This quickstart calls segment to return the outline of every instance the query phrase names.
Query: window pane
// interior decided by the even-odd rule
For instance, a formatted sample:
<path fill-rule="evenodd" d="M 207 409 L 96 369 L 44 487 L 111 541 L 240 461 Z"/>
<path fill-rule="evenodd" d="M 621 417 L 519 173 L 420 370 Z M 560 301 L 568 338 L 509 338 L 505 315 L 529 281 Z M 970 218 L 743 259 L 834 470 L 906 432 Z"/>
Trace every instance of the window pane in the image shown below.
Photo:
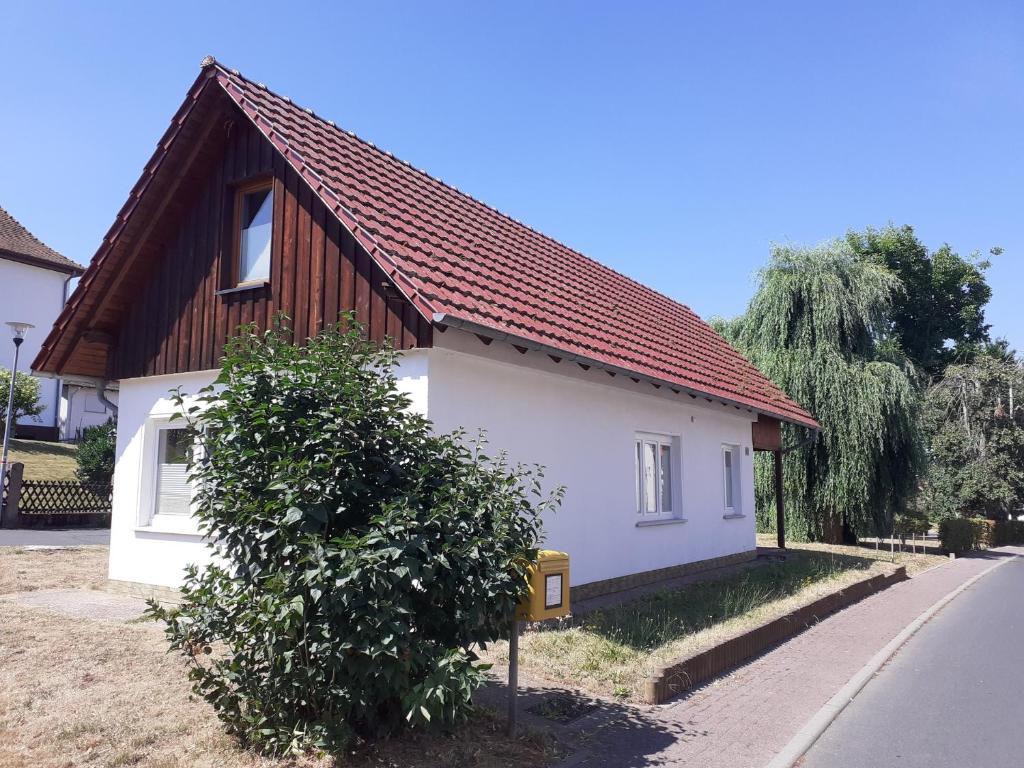
<path fill-rule="evenodd" d="M 643 446 L 643 470 L 644 512 L 650 514 L 657 514 L 657 486 L 656 475 L 657 471 L 656 456 L 656 443 L 644 441 Z"/>
<path fill-rule="evenodd" d="M 270 188 L 244 194 L 242 200 L 240 245 L 239 283 L 269 278 L 270 269 L 272 216 L 273 208 L 273 194 Z"/>
<path fill-rule="evenodd" d="M 642 512 L 641 501 L 642 492 L 641 491 L 642 486 L 641 469 L 642 462 L 641 455 L 641 443 L 638 439 L 635 443 L 635 496 L 636 510 L 638 513 Z"/>
<path fill-rule="evenodd" d="M 660 486 L 661 512 L 672 512 L 671 483 L 671 450 L 670 446 L 664 444 L 660 446 L 660 475 L 659 480 Z"/>
<path fill-rule="evenodd" d="M 724 450 L 724 473 L 726 508 L 733 508 L 733 479 L 732 450 Z"/>
<path fill-rule="evenodd" d="M 188 469 L 187 464 L 192 442 L 188 431 L 184 429 L 165 429 L 158 432 L 160 442 L 159 453 L 156 511 L 159 514 L 190 514 L 191 488 L 187 476 Z"/>

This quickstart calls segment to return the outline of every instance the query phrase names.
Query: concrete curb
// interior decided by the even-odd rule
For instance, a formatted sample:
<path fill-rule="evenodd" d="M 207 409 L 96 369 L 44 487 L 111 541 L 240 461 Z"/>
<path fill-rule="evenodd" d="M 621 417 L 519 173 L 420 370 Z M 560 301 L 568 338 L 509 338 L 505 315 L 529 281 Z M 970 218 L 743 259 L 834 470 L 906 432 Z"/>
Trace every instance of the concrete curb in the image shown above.
<path fill-rule="evenodd" d="M 975 583 L 995 569 L 1019 557 L 1013 554 L 985 569 L 950 592 L 927 609 L 868 661 L 862 669 L 812 717 L 778 754 L 764 768 L 792 768 L 801 757 L 809 750 L 836 718 L 851 702 L 888 660 L 929 620 L 950 602 Z"/>
<path fill-rule="evenodd" d="M 789 612 L 729 638 L 704 651 L 682 658 L 656 669 L 645 681 L 644 704 L 661 705 L 681 694 L 705 683 L 765 652 L 771 648 L 794 637 L 840 610 L 908 578 L 905 567 L 900 565 L 892 573 L 876 575 L 848 585 Z"/>

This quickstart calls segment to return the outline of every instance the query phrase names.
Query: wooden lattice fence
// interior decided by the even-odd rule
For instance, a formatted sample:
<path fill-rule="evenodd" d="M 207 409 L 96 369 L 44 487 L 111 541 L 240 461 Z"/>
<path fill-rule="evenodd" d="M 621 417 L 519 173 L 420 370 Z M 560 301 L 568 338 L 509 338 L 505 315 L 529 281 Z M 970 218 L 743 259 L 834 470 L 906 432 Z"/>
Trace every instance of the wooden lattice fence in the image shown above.
<path fill-rule="evenodd" d="M 2 527 L 21 527 L 79 525 L 109 525 L 112 502 L 112 483 L 84 483 L 76 481 L 51 481 L 23 480 L 23 465 L 14 463 L 6 474 L 2 497 Z"/>

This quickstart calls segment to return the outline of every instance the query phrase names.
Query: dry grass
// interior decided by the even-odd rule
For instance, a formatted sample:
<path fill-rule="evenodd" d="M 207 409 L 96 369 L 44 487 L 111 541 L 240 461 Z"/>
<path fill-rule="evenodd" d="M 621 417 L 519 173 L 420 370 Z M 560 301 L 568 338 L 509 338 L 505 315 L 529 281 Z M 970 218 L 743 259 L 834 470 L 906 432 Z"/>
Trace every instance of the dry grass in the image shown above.
<path fill-rule="evenodd" d="M 10 445 L 10 462 L 22 462 L 25 466 L 24 478 L 31 480 L 75 480 L 77 445 L 67 443 L 12 439 Z"/>
<path fill-rule="evenodd" d="M 104 547 L 85 547 L 78 549 L 28 549 L 0 547 L 0 594 L 45 589 L 63 589 L 70 585 L 85 589 L 100 589 L 106 584 L 108 548 Z"/>
<path fill-rule="evenodd" d="M 889 562 L 906 567 L 909 576 L 913 576 L 925 570 L 949 562 L 945 555 L 904 552 L 896 551 L 893 555 L 888 548 L 875 549 L 873 545 L 864 546 L 835 545 L 805 542 L 788 542 L 787 547 L 792 550 L 814 552 L 822 552 L 854 556 L 884 562 Z M 775 547 L 775 534 L 758 534 L 757 540 L 758 546 Z"/>
<path fill-rule="evenodd" d="M 582 618 L 576 626 L 527 632 L 520 640 L 520 666 L 531 678 L 579 687 L 599 695 L 640 700 L 645 679 L 660 666 L 712 647 L 727 639 L 794 610 L 854 582 L 906 565 L 909 572 L 917 572 L 944 560 L 932 555 L 904 555 L 896 565 L 872 550 L 820 545 L 795 545 L 802 555 L 774 568 L 791 569 L 788 573 L 771 573 L 761 568 L 655 595 Z M 498 643 L 485 656 L 500 664 L 508 664 L 507 644 Z"/>
<path fill-rule="evenodd" d="M 155 768 L 265 768 L 347 766 L 354 768 L 439 768 L 451 766 L 478 766 L 482 768 L 545 766 L 554 754 L 548 740 L 528 732 L 513 741 L 504 735 L 502 722 L 484 713 L 453 734 L 410 734 L 375 747 L 364 747 L 338 758 L 266 759 L 243 750 L 224 733 L 208 704 L 192 696 L 181 658 L 167 654 L 162 631 L 155 624 L 110 622 L 73 619 L 3 601 L 0 605 L 0 766 L 7 768 L 93 766 L 151 766 Z M 8 592 L 38 587 L 43 579 L 49 588 L 99 584 L 105 575 L 105 550 L 0 551 L 0 574 L 7 574 L 1 590 Z"/>

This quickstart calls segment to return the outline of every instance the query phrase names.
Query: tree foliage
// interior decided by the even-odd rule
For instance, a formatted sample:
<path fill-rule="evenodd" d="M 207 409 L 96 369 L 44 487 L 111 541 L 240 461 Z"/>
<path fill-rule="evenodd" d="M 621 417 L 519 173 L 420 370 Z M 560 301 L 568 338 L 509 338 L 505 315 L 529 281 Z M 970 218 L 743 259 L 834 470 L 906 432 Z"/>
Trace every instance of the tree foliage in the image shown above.
<path fill-rule="evenodd" d="M 908 364 L 895 360 L 891 349 L 879 360 L 879 339 L 901 283 L 886 267 L 858 257 L 848 242 L 836 241 L 812 248 L 775 246 L 746 314 L 735 320 L 717 323 L 720 330 L 761 370 L 818 418 L 823 430 L 816 440 L 786 454 L 784 470 L 788 530 L 797 537 L 836 540 L 842 533 L 866 535 L 890 528 L 893 515 L 904 509 L 913 490 L 920 457 L 917 424 L 918 398 L 907 373 Z M 773 527 L 774 487 L 770 456 L 759 456 L 756 483 L 761 528 Z M 785 427 L 786 444 L 798 444 L 804 437 L 797 428 Z"/>
<path fill-rule="evenodd" d="M 929 444 L 929 467 L 922 499 L 926 508 L 939 517 L 979 515 L 998 519 L 1024 506 L 1024 368 L 1009 356 L 1003 359 L 988 355 L 978 355 L 971 364 L 950 366 L 941 381 L 929 388 L 925 399 L 924 422 Z"/>
<path fill-rule="evenodd" d="M 116 434 L 116 423 L 112 420 L 102 425 L 88 427 L 83 430 L 76 455 L 76 477 L 83 482 L 109 483 L 113 475 L 115 460 Z"/>
<path fill-rule="evenodd" d="M 40 400 L 40 385 L 39 380 L 28 374 L 19 372 L 15 380 L 15 386 L 13 406 L 13 413 L 15 422 L 24 417 L 31 417 L 38 421 L 38 416 L 43 412 L 43 406 Z M 11 378 L 11 371 L 0 367 L 0 435 L 5 431 L 6 415 Z"/>
<path fill-rule="evenodd" d="M 170 644 L 188 657 L 196 690 L 210 702 L 231 731 L 267 753 L 281 753 L 310 748 L 337 749 L 354 735 L 379 736 L 406 724 L 455 723 L 467 712 L 472 691 L 483 679 L 470 647 L 507 636 L 514 607 L 525 588 L 525 569 L 536 553 L 543 514 L 557 504 L 561 493 L 541 494 L 539 472 L 484 456 L 480 444 L 467 445 L 460 434 L 434 435 L 428 420 L 409 411 L 409 401 L 396 387 L 393 350 L 375 348 L 354 328 L 348 332 L 325 331 L 301 349 L 287 342 L 283 333 L 258 334 L 252 328 L 230 344 L 218 381 L 194 401 L 180 400 L 200 447 L 190 473 L 196 489 L 195 514 L 218 557 L 205 571 L 189 570 L 183 590 L 184 602 L 174 612 L 152 607 L 153 614 L 165 620 Z"/>
<path fill-rule="evenodd" d="M 969 358 L 977 348 L 989 342 L 989 325 L 985 324 L 984 309 L 991 297 L 991 290 L 984 275 L 990 263 L 975 256 L 963 259 L 946 244 L 931 253 L 918 238 L 911 226 L 889 226 L 879 229 L 868 228 L 862 232 L 848 232 L 846 241 L 860 259 L 886 267 L 901 280 L 903 289 L 893 296 L 891 310 L 878 329 L 883 344 L 890 344 L 905 354 L 927 377 L 936 378 L 949 363 Z M 995 248 L 991 253 L 998 254 L 1001 249 Z"/>

